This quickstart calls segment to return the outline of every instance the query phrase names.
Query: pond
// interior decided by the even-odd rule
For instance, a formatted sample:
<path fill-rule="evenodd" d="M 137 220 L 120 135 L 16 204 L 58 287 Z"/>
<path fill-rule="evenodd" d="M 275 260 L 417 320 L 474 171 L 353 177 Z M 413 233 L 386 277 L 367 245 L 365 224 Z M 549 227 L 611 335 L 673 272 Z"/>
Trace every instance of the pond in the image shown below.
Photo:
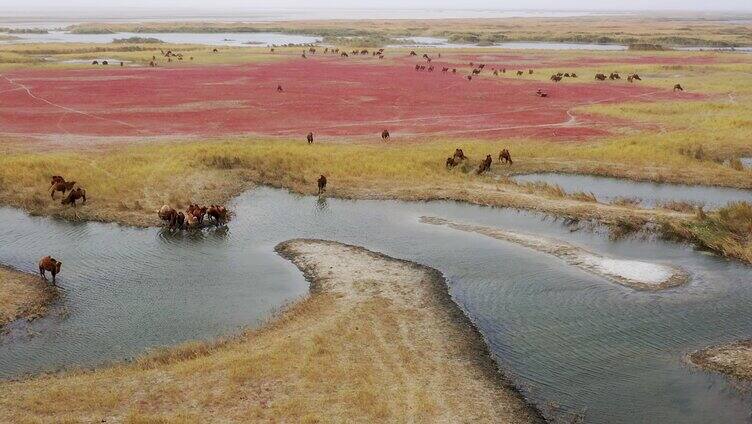
<path fill-rule="evenodd" d="M 749 417 L 752 396 L 734 390 L 723 376 L 699 372 L 682 364 L 683 354 L 709 345 L 752 335 L 752 288 L 749 267 L 695 251 L 687 246 L 652 240 L 610 241 L 604 231 L 573 231 L 561 223 L 536 214 L 450 202 L 352 201 L 293 195 L 281 190 L 260 188 L 242 194 L 230 204 L 236 215 L 227 227 L 180 233 L 96 223 L 71 223 L 43 217 L 31 217 L 15 209 L 0 208 L 0 262 L 33 273 L 38 258 L 49 253 L 63 261 L 62 295 L 49 316 L 29 323 L 17 322 L 0 341 L 0 377 L 9 378 L 65 366 L 91 366 L 140 354 L 147 348 L 235 333 L 245 326 L 256 326 L 280 306 L 307 293 L 307 284 L 296 267 L 273 253 L 275 244 L 296 237 L 324 238 L 356 245 L 437 268 L 447 277 L 453 298 L 479 327 L 504 372 L 538 405 L 557 403 L 561 409 L 552 416 L 585 410 L 588 422 L 630 423 L 649 422 L 741 422 Z M 608 256 L 667 263 L 682 267 L 692 276 L 689 284 L 660 292 L 638 292 L 568 265 L 553 257 L 516 245 L 475 234 L 419 223 L 423 214 L 559 239 Z"/>
<path fill-rule="evenodd" d="M 513 180 L 519 182 L 544 182 L 551 185 L 557 185 L 568 193 L 580 192 L 593 193 L 599 202 L 608 203 L 620 198 L 639 200 L 638 204 L 647 207 L 655 207 L 666 202 L 677 201 L 703 205 L 708 209 L 714 209 L 725 205 L 729 202 L 738 201 L 752 202 L 752 190 L 718 187 L 635 181 L 617 178 L 588 175 L 552 173 L 536 173 L 512 176 Z"/>

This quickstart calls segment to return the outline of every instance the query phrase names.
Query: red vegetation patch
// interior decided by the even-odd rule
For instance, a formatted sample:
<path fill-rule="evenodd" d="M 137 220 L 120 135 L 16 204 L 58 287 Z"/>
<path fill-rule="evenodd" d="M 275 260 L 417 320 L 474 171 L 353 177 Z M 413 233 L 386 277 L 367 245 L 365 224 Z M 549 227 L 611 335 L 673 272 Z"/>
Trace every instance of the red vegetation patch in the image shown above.
<path fill-rule="evenodd" d="M 408 64 L 375 64 L 329 58 L 234 66 L 163 68 L 96 68 L 76 70 L 18 70 L 0 76 L 0 131 L 7 134 L 38 135 L 64 134 L 110 136 L 216 135 L 249 133 L 303 137 L 311 130 L 317 135 L 342 136 L 367 136 L 379 140 L 382 129 L 388 129 L 393 137 L 435 135 L 493 138 L 505 136 L 540 136 L 565 139 L 575 139 L 603 133 L 614 122 L 600 117 L 571 115 L 571 108 L 588 104 L 643 100 L 693 98 L 691 94 L 676 93 L 620 83 L 557 84 L 501 78 L 476 77 L 470 82 L 461 74 L 442 73 L 439 66 L 435 72 L 416 71 Z M 549 97 L 538 97 L 535 93 L 540 87 Z M 284 92 L 276 91 L 279 84 Z"/>

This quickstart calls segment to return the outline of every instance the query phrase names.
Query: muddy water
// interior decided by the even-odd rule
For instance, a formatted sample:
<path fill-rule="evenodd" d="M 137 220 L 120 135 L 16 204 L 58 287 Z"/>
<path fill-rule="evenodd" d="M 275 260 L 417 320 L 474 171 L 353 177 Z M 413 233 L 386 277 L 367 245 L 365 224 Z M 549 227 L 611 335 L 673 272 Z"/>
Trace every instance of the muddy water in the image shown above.
<path fill-rule="evenodd" d="M 241 195 L 231 205 L 238 215 L 225 230 L 173 235 L 154 229 L 134 229 L 96 223 L 72 224 L 45 218 L 31 218 L 16 210 L 0 209 L 0 262 L 31 272 L 39 256 L 50 253 L 63 261 L 62 298 L 51 316 L 26 325 L 16 325 L 0 342 L 0 375 L 6 378 L 66 366 L 89 366 L 138 354 L 148 348 L 231 333 L 245 325 L 257 325 L 274 308 L 307 292 L 307 285 L 295 267 L 272 253 L 277 242 L 296 237 L 324 238 L 360 245 L 397 257 L 413 260 L 440 269 L 448 278 L 452 295 L 479 327 L 504 370 L 538 405 L 559 404 L 558 410 L 547 414 L 560 417 L 584 410 L 588 423 L 666 422 L 744 422 L 749 416 L 752 399 L 733 388 L 723 377 L 699 372 L 682 365 L 682 356 L 693 349 L 752 335 L 752 289 L 750 268 L 694 251 L 686 246 L 639 240 L 612 242 L 601 232 L 572 232 L 563 225 L 532 214 L 446 202 L 347 201 L 294 196 L 283 191 L 263 188 Z M 419 223 L 422 214 L 562 239 L 605 255 L 677 264 L 692 274 L 690 284 L 659 293 L 637 292 L 571 267 L 550 256 L 495 239 Z"/>
<path fill-rule="evenodd" d="M 618 198 L 628 198 L 639 199 L 642 206 L 653 207 L 668 201 L 681 201 L 704 205 L 708 209 L 718 208 L 732 201 L 743 201 L 752 202 L 752 190 L 746 190 L 730 188 L 632 181 L 624 179 L 586 175 L 550 173 L 537 173 L 513 176 L 514 180 L 520 182 L 532 182 L 539 181 L 559 186 L 568 193 L 580 191 L 593 193 L 599 202 L 608 203 Z"/>

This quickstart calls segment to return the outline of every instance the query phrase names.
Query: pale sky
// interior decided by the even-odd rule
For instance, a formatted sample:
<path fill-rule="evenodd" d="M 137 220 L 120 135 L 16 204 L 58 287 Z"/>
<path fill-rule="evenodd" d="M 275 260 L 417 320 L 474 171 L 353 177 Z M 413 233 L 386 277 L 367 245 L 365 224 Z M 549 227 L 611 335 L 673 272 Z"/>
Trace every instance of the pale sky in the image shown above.
<path fill-rule="evenodd" d="M 246 10 L 288 8 L 305 9 L 330 8 L 365 9 L 398 8 L 402 9 L 419 8 L 440 8 L 457 9 L 480 8 L 508 10 L 529 9 L 558 10 L 662 10 L 727 11 L 731 10 L 752 11 L 752 0 L 623 0 L 619 1 L 589 0 L 561 1 L 545 0 L 503 1 L 493 0 L 305 0 L 209 0 L 44 0 L 0 0 L 0 10 L 14 12 L 19 14 L 25 11 L 53 10 L 60 11 L 83 8 L 112 9 L 163 9 L 167 8 L 184 9 L 194 8 L 203 10 L 240 9 Z"/>

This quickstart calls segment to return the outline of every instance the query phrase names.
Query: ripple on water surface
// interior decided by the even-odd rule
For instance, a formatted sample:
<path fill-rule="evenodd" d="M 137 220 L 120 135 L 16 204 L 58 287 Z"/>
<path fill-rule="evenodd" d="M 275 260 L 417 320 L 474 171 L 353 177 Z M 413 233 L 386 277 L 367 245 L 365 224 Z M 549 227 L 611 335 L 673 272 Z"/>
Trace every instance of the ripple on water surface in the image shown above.
<path fill-rule="evenodd" d="M 307 293 L 307 284 L 297 269 L 272 251 L 276 243 L 298 237 L 333 239 L 435 267 L 446 275 L 453 297 L 478 326 L 503 369 L 539 405 L 556 402 L 564 412 L 586 410 L 588 422 L 743 422 L 749 415 L 750 397 L 733 390 L 723 377 L 699 372 L 682 365 L 683 354 L 707 345 L 749 336 L 752 331 L 752 286 L 748 267 L 692 251 L 688 246 L 635 240 L 612 242 L 601 232 L 574 232 L 560 223 L 527 213 L 447 202 L 407 203 L 392 201 L 352 201 L 294 196 L 285 191 L 263 188 L 242 194 L 231 204 L 236 216 L 227 228 L 174 234 L 154 229 L 137 229 L 97 223 L 76 224 L 29 216 L 13 209 L 0 210 L 0 262 L 34 273 L 38 258 L 49 253 L 65 262 L 59 283 L 65 292 L 61 301 L 68 314 L 36 320 L 25 329 L 36 335 L 14 335 L 0 339 L 0 376 L 5 378 L 65 366 L 88 366 L 136 355 L 148 348 L 233 333 L 243 326 L 257 325 L 276 308 Z M 614 284 L 542 253 L 488 237 L 419 223 L 422 214 L 560 239 L 608 256 L 673 263 L 691 274 L 689 284 L 657 293 L 640 292 Z"/>

